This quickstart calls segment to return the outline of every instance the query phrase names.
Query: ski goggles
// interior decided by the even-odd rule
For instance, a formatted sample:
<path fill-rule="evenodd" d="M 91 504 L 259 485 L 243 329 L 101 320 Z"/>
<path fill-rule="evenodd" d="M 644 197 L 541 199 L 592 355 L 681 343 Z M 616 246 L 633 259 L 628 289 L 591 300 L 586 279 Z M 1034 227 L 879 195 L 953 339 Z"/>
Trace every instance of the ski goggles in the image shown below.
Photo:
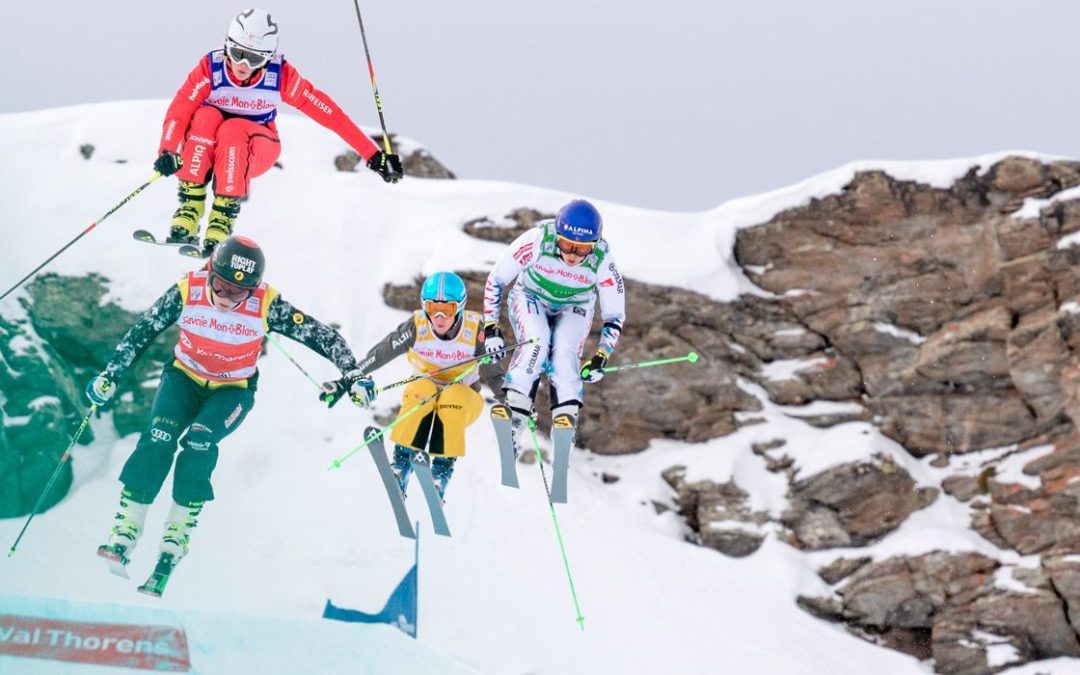
<path fill-rule="evenodd" d="M 245 62 L 254 69 L 258 69 L 264 65 L 272 58 L 273 54 L 246 49 L 232 42 L 227 42 L 225 48 L 229 59 L 235 63 Z"/>
<path fill-rule="evenodd" d="M 564 254 L 584 257 L 592 253 L 597 242 L 580 242 L 574 241 L 560 235 L 556 240 L 556 245 L 559 251 Z"/>
<path fill-rule="evenodd" d="M 446 301 L 427 300 L 423 301 L 424 312 L 429 316 L 435 316 L 441 314 L 449 319 L 457 316 L 461 308 L 461 303 L 454 301 Z"/>
<path fill-rule="evenodd" d="M 247 299 L 252 293 L 253 289 L 240 286 L 227 281 L 216 274 L 211 274 L 209 279 L 211 289 L 214 294 L 234 303 L 240 303 Z"/>

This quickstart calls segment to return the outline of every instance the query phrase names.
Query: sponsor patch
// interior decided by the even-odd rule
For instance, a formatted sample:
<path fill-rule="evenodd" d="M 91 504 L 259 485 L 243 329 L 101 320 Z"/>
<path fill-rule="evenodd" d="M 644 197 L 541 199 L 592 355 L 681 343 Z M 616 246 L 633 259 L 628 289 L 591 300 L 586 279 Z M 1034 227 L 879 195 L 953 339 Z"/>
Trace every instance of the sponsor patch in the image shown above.
<path fill-rule="evenodd" d="M 152 428 L 150 432 L 153 439 L 164 442 L 168 442 L 172 440 L 172 435 L 165 431 L 158 428 Z"/>
<path fill-rule="evenodd" d="M 243 411 L 243 406 L 240 404 L 238 404 L 232 413 L 225 419 L 224 425 L 226 429 L 230 428 L 240 415 Z"/>
<path fill-rule="evenodd" d="M 300 312 L 295 312 L 292 316 L 292 320 L 294 324 L 299 325 L 303 324 L 305 320 L 304 315 Z"/>
<path fill-rule="evenodd" d="M 203 296 L 203 286 L 196 286 L 190 288 L 189 292 L 191 301 L 196 302 L 201 300 Z"/>
<path fill-rule="evenodd" d="M 250 312 L 256 313 L 260 311 L 260 306 L 261 302 L 259 297 L 252 295 L 254 296 L 249 297 L 245 303 L 245 309 Z"/>
<path fill-rule="evenodd" d="M 583 317 L 587 315 L 585 308 L 579 306 L 575 306 L 571 309 L 573 313 Z"/>

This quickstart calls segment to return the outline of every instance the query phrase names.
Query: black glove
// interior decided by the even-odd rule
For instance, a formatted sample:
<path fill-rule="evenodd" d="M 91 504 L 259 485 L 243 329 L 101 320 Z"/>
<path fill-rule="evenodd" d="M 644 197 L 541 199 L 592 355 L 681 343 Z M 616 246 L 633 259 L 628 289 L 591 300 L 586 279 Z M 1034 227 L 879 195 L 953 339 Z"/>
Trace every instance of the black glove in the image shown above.
<path fill-rule="evenodd" d="M 484 336 L 485 352 L 497 360 L 505 356 L 505 342 L 501 330 L 496 322 L 490 322 L 485 325 L 483 330 Z"/>
<path fill-rule="evenodd" d="M 379 149 L 367 162 L 367 167 L 381 176 L 386 183 L 397 183 L 404 175 L 400 157 L 396 154 L 386 154 Z"/>
<path fill-rule="evenodd" d="M 604 351 L 598 351 L 589 361 L 583 364 L 580 371 L 580 375 L 583 381 L 589 383 L 595 383 L 601 380 L 604 374 L 604 369 L 609 357 Z"/>
<path fill-rule="evenodd" d="M 180 155 L 174 152 L 164 151 L 154 163 L 154 169 L 163 176 L 170 176 L 176 173 L 183 165 L 183 161 Z"/>

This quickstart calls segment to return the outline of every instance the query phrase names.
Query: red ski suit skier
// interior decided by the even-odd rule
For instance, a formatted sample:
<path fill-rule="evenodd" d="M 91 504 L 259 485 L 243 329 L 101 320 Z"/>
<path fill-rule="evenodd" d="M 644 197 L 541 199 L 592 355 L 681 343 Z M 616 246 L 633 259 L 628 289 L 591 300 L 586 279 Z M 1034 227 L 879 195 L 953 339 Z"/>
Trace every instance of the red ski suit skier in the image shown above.
<path fill-rule="evenodd" d="M 209 172 L 213 170 L 215 195 L 241 197 L 248 193 L 250 180 L 268 171 L 280 155 L 280 143 L 274 119 L 278 102 L 287 103 L 338 135 L 366 161 L 379 150 L 376 145 L 329 96 L 317 89 L 279 54 L 244 83 L 234 82 L 220 50 L 207 54 L 191 72 L 169 106 L 164 120 L 159 152 L 180 152 L 184 164 L 176 176 L 181 180 L 205 185 Z"/>

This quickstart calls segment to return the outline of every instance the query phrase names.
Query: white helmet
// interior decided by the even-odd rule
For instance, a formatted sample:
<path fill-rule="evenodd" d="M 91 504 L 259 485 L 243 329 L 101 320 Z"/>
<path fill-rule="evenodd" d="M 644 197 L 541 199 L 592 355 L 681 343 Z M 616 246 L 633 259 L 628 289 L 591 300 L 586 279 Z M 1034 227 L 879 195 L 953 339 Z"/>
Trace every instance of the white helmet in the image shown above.
<path fill-rule="evenodd" d="M 225 42 L 226 53 L 234 61 L 247 60 L 251 66 L 257 68 L 265 64 L 278 50 L 278 25 L 267 11 L 260 9 L 248 9 L 239 13 L 229 25 Z"/>

